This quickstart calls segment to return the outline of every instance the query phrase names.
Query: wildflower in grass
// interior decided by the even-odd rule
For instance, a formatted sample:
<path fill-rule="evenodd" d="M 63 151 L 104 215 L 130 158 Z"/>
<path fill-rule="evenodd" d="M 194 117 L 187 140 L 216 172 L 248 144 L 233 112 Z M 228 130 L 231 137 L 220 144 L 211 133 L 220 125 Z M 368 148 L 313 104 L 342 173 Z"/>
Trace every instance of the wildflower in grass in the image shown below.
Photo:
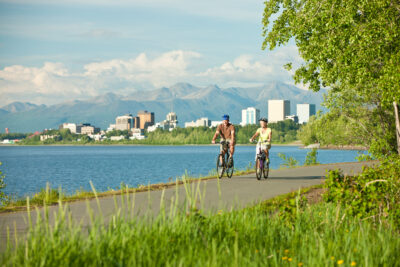
<path fill-rule="evenodd" d="M 299 261 L 298 266 L 303 266 L 303 264 L 304 263 L 300 262 Z"/>
<path fill-rule="evenodd" d="M 256 249 L 255 252 L 258 253 L 260 251 Z"/>
<path fill-rule="evenodd" d="M 345 262 L 342 260 L 340 260 L 336 263 L 339 265 L 343 264 Z"/>
<path fill-rule="evenodd" d="M 287 260 L 289 258 L 285 256 L 281 258 L 283 259 L 281 260 Z"/>
<path fill-rule="evenodd" d="M 288 261 L 291 262 L 292 260 L 292 258 L 288 258 Z"/>
<path fill-rule="evenodd" d="M 331 260 L 334 260 L 336 258 L 333 256 L 331 256 Z"/>
<path fill-rule="evenodd" d="M 356 266 L 356 262 L 352 261 L 351 264 L 351 266 Z"/>
<path fill-rule="evenodd" d="M 289 250 L 287 249 L 283 251 L 285 252 L 283 253 L 288 254 L 289 252 Z"/>

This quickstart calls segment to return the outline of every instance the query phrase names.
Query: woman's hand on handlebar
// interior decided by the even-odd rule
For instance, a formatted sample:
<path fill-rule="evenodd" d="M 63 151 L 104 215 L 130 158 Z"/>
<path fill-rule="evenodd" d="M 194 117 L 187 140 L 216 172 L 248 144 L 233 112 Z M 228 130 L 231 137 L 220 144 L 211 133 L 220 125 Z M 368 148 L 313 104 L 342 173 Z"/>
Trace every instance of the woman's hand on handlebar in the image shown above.
<path fill-rule="evenodd" d="M 215 144 L 216 143 L 215 140 L 211 140 L 213 141 L 210 143 Z"/>

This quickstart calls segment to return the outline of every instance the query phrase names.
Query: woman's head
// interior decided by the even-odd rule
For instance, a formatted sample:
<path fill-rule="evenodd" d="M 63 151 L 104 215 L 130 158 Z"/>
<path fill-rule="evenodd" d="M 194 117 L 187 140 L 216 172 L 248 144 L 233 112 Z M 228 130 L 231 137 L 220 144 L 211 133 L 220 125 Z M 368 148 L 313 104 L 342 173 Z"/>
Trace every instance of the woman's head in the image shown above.
<path fill-rule="evenodd" d="M 262 118 L 258 121 L 260 121 L 260 126 L 263 127 L 267 127 L 268 121 L 266 118 Z"/>

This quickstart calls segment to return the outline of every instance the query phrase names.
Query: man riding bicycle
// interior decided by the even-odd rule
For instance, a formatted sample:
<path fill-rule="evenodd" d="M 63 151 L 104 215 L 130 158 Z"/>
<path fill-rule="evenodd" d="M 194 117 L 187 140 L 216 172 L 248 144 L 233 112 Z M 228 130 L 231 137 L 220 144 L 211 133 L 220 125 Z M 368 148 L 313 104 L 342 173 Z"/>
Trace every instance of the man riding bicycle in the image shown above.
<path fill-rule="evenodd" d="M 268 128 L 268 120 L 265 118 L 261 118 L 260 121 L 259 119 L 261 128 L 258 128 L 256 132 L 251 138 L 249 141 L 252 142 L 258 136 L 260 136 L 257 145 L 257 149 L 256 147 L 257 155 L 260 151 L 260 149 L 264 151 L 268 162 L 269 160 L 269 149 L 271 148 L 271 144 L 272 132 L 271 128 Z"/>
<path fill-rule="evenodd" d="M 229 165 L 232 165 L 233 160 L 233 156 L 235 148 L 235 129 L 234 125 L 229 122 L 229 115 L 223 115 L 223 123 L 219 125 L 218 126 L 216 130 L 215 134 L 212 140 L 212 143 L 215 144 L 215 141 L 219 134 L 221 136 L 220 155 L 220 159 L 221 165 L 223 162 L 223 157 L 227 151 L 227 147 L 229 146 L 230 152 L 230 156 L 228 162 Z"/>

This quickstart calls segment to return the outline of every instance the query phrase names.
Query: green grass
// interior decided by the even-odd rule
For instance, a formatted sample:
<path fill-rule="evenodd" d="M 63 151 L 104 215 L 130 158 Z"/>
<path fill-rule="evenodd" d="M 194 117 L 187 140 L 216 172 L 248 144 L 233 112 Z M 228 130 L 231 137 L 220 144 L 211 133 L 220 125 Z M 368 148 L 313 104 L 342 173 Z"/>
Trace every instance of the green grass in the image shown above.
<path fill-rule="evenodd" d="M 399 266 L 397 257 L 400 249 L 399 231 L 391 226 L 390 222 L 379 224 L 373 224 L 369 221 L 346 217 L 342 207 L 331 203 L 321 203 L 310 206 L 301 201 L 301 197 L 292 193 L 253 207 L 237 211 L 228 212 L 222 210 L 216 213 L 205 213 L 190 207 L 182 212 L 175 208 L 166 213 L 161 212 L 158 217 L 138 218 L 119 214 L 113 217 L 109 224 L 104 224 L 100 218 L 94 219 L 91 228 L 83 228 L 71 221 L 66 208 L 60 208 L 57 221 L 52 226 L 44 219 L 31 229 L 26 242 L 22 242 L 15 250 L 11 248 L 13 240 L 9 241 L 10 249 L 2 255 L 0 261 L 2 266 L 166 266 L 338 266 L 338 261 L 343 261 L 343 266 L 350 266 L 353 261 L 358 266 Z M 286 203 L 292 203 L 292 212 L 282 209 Z M 285 210 L 294 216 L 282 216 Z"/>

